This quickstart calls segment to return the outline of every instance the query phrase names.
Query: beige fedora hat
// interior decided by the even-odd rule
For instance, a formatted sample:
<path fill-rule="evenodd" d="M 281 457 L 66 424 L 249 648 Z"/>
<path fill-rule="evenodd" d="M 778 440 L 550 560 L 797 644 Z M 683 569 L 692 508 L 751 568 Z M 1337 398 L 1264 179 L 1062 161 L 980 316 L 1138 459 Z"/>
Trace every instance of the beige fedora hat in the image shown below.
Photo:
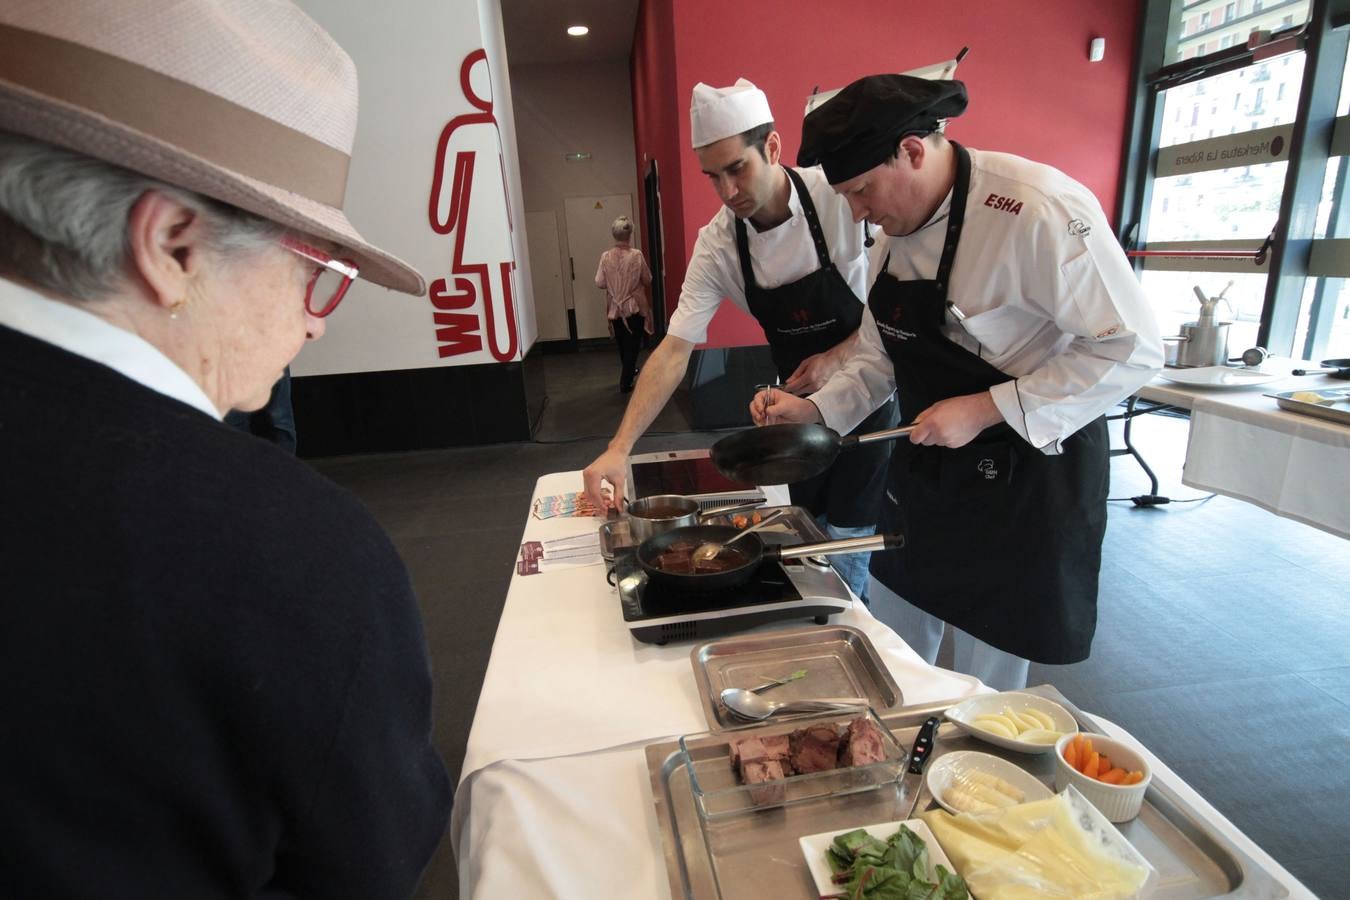
<path fill-rule="evenodd" d="M 337 243 L 359 264 L 361 277 L 404 293 L 423 294 L 426 283 L 413 267 L 364 241 L 343 212 L 348 165 L 357 123 L 357 74 L 352 60 L 321 27 L 288 0 L 4 0 L 0 5 L 0 129 L 59 145 L 237 206 L 293 229 Z"/>

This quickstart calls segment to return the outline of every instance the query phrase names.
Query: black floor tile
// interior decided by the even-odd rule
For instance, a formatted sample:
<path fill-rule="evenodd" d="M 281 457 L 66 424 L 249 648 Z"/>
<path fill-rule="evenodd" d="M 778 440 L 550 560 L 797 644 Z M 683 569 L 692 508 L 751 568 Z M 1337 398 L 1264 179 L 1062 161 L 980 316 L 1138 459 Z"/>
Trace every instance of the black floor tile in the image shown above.
<path fill-rule="evenodd" d="M 1318 857 L 1299 857 L 1283 863 L 1287 869 L 1318 897 L 1324 900 L 1347 900 L 1350 896 L 1350 868 L 1343 855 Z"/>
<path fill-rule="evenodd" d="M 1125 693 L 1106 693 L 1095 698 L 1093 709 L 1130 731 L 1252 839 L 1278 859 L 1330 855 L 1350 846 L 1350 823 L 1343 799 L 1350 795 L 1350 767 L 1345 765 L 1350 737 L 1350 710 L 1294 674 L 1188 686 L 1170 687 Z"/>
<path fill-rule="evenodd" d="M 1319 670 L 1299 672 L 1298 675 L 1310 684 L 1326 693 L 1348 707 L 1350 707 L 1350 665 L 1341 667 Z"/>

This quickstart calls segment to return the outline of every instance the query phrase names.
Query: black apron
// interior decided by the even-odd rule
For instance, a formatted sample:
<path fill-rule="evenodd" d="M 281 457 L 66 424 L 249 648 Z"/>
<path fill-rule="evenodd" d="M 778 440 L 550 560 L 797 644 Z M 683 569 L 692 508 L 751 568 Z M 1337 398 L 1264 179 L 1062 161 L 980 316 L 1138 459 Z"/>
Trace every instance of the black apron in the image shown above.
<path fill-rule="evenodd" d="M 1100 417 L 1064 441 L 1062 454 L 1050 456 L 1033 447 L 1005 422 L 989 427 L 964 447 L 953 449 L 896 441 L 878 531 L 903 533 L 907 540 L 903 550 L 872 555 L 871 573 L 908 602 L 995 647 L 1042 664 L 1067 664 L 1087 659 L 1095 629 L 1097 593 L 1109 471 L 1109 445 L 1105 419 Z M 943 252 L 935 279 L 900 281 L 886 271 L 889 255 L 869 294 L 869 305 L 894 368 L 900 404 L 908 421 L 941 399 L 985 391 L 1011 378 L 939 331 L 947 314 L 949 281 L 963 225 L 970 177 L 970 154 L 953 141 L 958 165 Z"/>
<path fill-rule="evenodd" d="M 861 324 L 863 305 L 828 256 L 828 250 L 812 199 L 800 175 L 790 168 L 784 168 L 801 203 L 820 267 L 794 282 L 774 288 L 758 287 L 752 269 L 747 227 L 742 219 L 735 218 L 736 247 L 744 280 L 747 305 L 764 330 L 780 380 L 786 380 L 807 357 L 827 351 L 851 335 Z M 876 525 L 891 450 L 884 442 L 864 445 L 843 453 L 829 470 L 812 478 L 788 486 L 792 502 L 838 527 L 859 527 Z M 899 413 L 894 396 L 860 423 L 851 433 L 860 434 L 895 427 Z"/>

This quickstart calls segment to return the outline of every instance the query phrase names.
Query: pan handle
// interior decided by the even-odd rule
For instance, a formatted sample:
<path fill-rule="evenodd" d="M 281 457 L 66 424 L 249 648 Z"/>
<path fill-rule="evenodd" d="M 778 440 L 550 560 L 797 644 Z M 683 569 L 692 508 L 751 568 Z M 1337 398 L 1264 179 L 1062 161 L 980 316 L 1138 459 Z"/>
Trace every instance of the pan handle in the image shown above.
<path fill-rule="evenodd" d="M 764 505 L 767 500 L 760 499 L 752 501 L 713 507 L 700 511 L 696 514 L 701 519 L 755 509 Z"/>
<path fill-rule="evenodd" d="M 811 556 L 876 551 L 902 548 L 906 542 L 904 536 L 899 534 L 889 534 L 850 538 L 793 546 L 766 546 L 763 554 L 765 558 L 791 559 Z"/>
<path fill-rule="evenodd" d="M 891 440 L 908 435 L 915 428 L 915 424 L 861 435 L 849 435 L 841 438 L 839 444 L 841 450 L 850 448 L 856 445 Z"/>
<path fill-rule="evenodd" d="M 1316 368 L 1314 369 L 1296 369 L 1292 370 L 1291 375 L 1296 376 L 1303 376 L 1319 374 L 1329 374 L 1341 371 L 1340 369 L 1334 368 Z"/>

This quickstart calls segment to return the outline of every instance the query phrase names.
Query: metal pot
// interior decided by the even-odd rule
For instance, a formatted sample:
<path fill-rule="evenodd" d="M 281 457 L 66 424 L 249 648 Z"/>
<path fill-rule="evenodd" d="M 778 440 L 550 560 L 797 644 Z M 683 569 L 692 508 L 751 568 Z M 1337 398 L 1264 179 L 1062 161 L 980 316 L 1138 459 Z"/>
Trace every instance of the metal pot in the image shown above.
<path fill-rule="evenodd" d="M 701 510 L 697 501 L 683 495 L 654 495 L 631 501 L 626 508 L 630 535 L 634 542 L 639 543 L 677 528 L 696 526 L 705 518 L 752 509 L 761 505 L 762 501 L 727 505 Z"/>
<path fill-rule="evenodd" d="M 1226 364 L 1228 360 L 1228 333 L 1231 322 L 1204 323 L 1200 322 L 1188 322 L 1181 325 L 1181 334 L 1162 338 L 1165 344 L 1165 365 L 1181 367 L 1206 367 Z"/>
<path fill-rule="evenodd" d="M 651 584 L 683 592 L 706 592 L 733 588 L 750 582 L 764 559 L 789 559 L 811 556 L 876 551 L 903 547 L 903 535 L 879 535 L 789 546 L 765 545 L 757 533 L 748 534 L 736 541 L 732 548 L 745 556 L 745 561 L 734 567 L 716 572 L 687 574 L 667 571 L 655 565 L 657 558 L 674 544 L 683 541 L 691 542 L 694 546 L 709 541 L 724 542 L 738 533 L 738 529 L 728 526 L 703 525 L 676 529 L 644 541 L 638 548 L 637 557 Z"/>

